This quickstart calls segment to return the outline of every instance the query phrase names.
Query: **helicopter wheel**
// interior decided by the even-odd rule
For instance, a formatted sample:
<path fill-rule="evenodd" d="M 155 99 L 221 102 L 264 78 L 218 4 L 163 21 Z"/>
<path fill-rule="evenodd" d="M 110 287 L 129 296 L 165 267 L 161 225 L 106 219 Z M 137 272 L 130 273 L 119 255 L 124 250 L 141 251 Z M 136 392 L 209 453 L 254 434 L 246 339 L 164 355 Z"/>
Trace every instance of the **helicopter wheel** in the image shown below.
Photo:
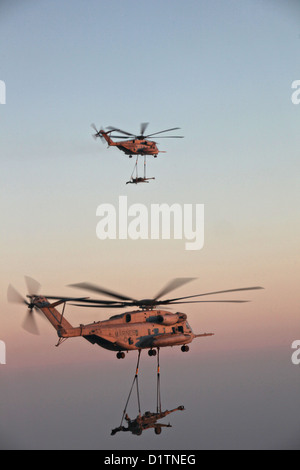
<path fill-rule="evenodd" d="M 117 356 L 118 359 L 124 359 L 125 357 L 125 353 L 123 352 L 118 352 L 116 356 Z"/>
<path fill-rule="evenodd" d="M 156 350 L 152 349 L 151 348 L 148 352 L 148 355 L 151 356 L 156 356 Z"/>
<path fill-rule="evenodd" d="M 189 347 L 185 345 L 181 347 L 182 352 L 188 352 L 189 351 Z"/>

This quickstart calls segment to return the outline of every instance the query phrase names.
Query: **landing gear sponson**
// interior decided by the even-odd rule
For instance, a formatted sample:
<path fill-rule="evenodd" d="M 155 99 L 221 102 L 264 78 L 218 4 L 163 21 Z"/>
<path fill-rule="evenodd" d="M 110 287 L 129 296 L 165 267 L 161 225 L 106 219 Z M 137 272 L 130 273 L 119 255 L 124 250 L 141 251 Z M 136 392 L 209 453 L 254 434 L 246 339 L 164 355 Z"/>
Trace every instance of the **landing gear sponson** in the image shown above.
<path fill-rule="evenodd" d="M 157 351 L 155 349 L 151 349 L 148 351 L 148 355 L 151 357 L 153 356 L 154 358 L 157 354 Z M 119 351 L 116 356 L 119 359 L 124 359 L 125 357 L 125 353 L 120 351 Z M 184 344 L 181 348 L 181 351 L 184 352 L 188 352 L 189 350 L 189 346 L 185 345 Z"/>

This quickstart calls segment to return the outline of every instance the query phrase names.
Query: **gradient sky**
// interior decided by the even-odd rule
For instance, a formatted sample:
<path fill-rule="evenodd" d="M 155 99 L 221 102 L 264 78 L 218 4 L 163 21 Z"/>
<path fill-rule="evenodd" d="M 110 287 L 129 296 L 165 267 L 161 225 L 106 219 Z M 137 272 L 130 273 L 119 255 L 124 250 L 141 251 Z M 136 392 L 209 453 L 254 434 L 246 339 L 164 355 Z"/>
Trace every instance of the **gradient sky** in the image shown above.
<path fill-rule="evenodd" d="M 300 383 L 299 368 L 291 363 L 291 343 L 299 337 L 299 236 L 300 232 L 299 201 L 299 133 L 300 105 L 292 104 L 292 81 L 299 80 L 300 8 L 299 1 L 177 0 L 122 0 L 72 0 L 72 9 L 66 0 L 0 0 L 0 79 L 6 83 L 6 105 L 0 105 L 1 199 L 0 339 L 7 345 L 7 365 L 0 366 L 1 382 L 0 445 L 4 448 L 150 448 L 202 449 L 207 448 L 299 448 L 300 436 L 298 399 Z M 172 278 L 186 276 L 198 279 L 178 290 L 178 296 L 261 284 L 266 290 L 233 296 L 253 301 L 247 304 L 182 306 L 195 332 L 213 331 L 217 335 L 193 343 L 188 356 L 172 348 L 162 353 L 163 406 L 169 408 L 183 404 L 187 411 L 170 417 L 171 427 L 158 438 L 150 431 L 137 440 L 134 436 L 109 436 L 111 428 L 118 426 L 135 367 L 136 354 L 129 354 L 125 361 L 116 361 L 115 355 L 76 338 L 55 349 L 56 333 L 47 322 L 39 318 L 40 337 L 29 336 L 21 327 L 26 310 L 7 303 L 6 294 L 9 282 L 25 295 L 24 274 L 40 281 L 44 295 L 77 294 L 66 285 L 87 280 L 131 296 L 152 297 Z M 96 209 L 100 203 L 117 204 L 119 195 L 126 195 L 129 203 L 205 204 L 205 245 L 201 251 L 184 251 L 184 240 L 101 241 L 96 238 Z M 149 122 L 149 133 L 176 126 L 186 138 L 157 141 L 160 149 L 168 152 L 148 161 L 148 175 L 157 179 L 144 186 L 126 185 L 135 164 L 120 152 L 92 139 L 92 121 L 99 127 L 112 125 L 137 133 L 141 122 Z M 143 380 L 145 408 L 155 407 L 155 360 L 144 356 Z M 67 308 L 67 319 L 75 325 L 105 318 L 105 313 Z"/>

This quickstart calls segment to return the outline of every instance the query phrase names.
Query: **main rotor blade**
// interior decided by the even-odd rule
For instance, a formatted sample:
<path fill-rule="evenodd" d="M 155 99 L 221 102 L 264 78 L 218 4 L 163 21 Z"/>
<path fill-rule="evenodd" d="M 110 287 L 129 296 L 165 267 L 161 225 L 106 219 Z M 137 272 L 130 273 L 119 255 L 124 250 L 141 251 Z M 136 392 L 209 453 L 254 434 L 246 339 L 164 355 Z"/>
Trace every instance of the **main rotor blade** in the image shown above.
<path fill-rule="evenodd" d="M 110 126 L 109 126 L 106 128 L 112 131 L 117 131 L 129 136 L 135 137 L 135 134 L 129 133 L 118 128 Z"/>
<path fill-rule="evenodd" d="M 71 301 L 75 301 L 85 303 L 93 303 L 91 304 L 99 303 L 105 305 L 110 305 L 119 304 L 121 303 L 117 301 L 101 300 L 95 300 L 91 299 L 88 297 L 65 297 L 47 296 L 43 296 L 49 300 L 60 300 L 68 302 Z M 130 304 L 132 304 L 131 301 Z M 124 303 L 121 304 L 124 305 Z"/>
<path fill-rule="evenodd" d="M 25 280 L 27 287 L 27 291 L 29 295 L 34 296 L 32 295 L 37 295 L 39 291 L 41 286 L 37 281 L 30 277 L 26 276 L 25 275 Z"/>
<path fill-rule="evenodd" d="M 134 136 L 125 137 L 124 135 L 122 136 L 120 136 L 112 135 L 113 138 L 116 139 L 114 138 L 123 139 L 124 141 L 128 140 L 132 140 L 132 137 L 136 137 Z"/>
<path fill-rule="evenodd" d="M 161 305 L 176 305 L 187 304 L 210 303 L 246 303 L 251 301 L 245 300 L 208 300 L 206 301 L 191 301 L 175 302 L 163 301 L 159 302 L 159 301 L 155 303 L 156 306 Z M 120 303 L 112 304 L 103 304 L 91 301 L 91 304 L 69 304 L 73 306 L 74 306 L 90 308 L 125 308 L 133 306 L 137 306 L 141 307 L 143 305 L 129 304 L 118 304 Z"/>
<path fill-rule="evenodd" d="M 28 303 L 18 291 L 11 285 L 9 285 L 7 292 L 7 298 L 8 302 L 15 303 L 23 304 L 28 305 Z"/>
<path fill-rule="evenodd" d="M 202 300 L 204 301 L 196 301 L 170 302 L 166 301 L 166 302 L 163 301 L 158 303 L 157 305 L 163 305 L 161 304 L 168 305 L 185 304 L 204 303 L 244 303 L 251 302 L 248 300 L 206 300 L 208 301 Z"/>
<path fill-rule="evenodd" d="M 69 305 L 75 306 L 87 308 L 124 308 L 122 309 L 129 307 L 127 306 L 132 306 L 132 304 L 126 305 L 117 303 L 115 304 L 102 304 L 94 302 L 96 303 L 94 304 L 71 304 Z"/>
<path fill-rule="evenodd" d="M 171 299 L 169 299 L 170 302 L 188 299 L 197 297 L 202 296 L 218 294 L 233 292 L 246 291 L 263 289 L 265 288 L 258 286 L 255 287 L 250 287 L 233 289 L 220 291 L 205 293 L 189 296 Z"/>
<path fill-rule="evenodd" d="M 84 282 L 83 283 L 73 284 L 69 286 L 85 290 L 88 290 L 93 292 L 102 294 L 121 300 L 127 300 L 131 301 L 136 302 L 136 299 L 131 298 L 115 292 L 105 289 L 90 283 Z"/>
<path fill-rule="evenodd" d="M 156 301 L 170 292 L 182 286 L 183 285 L 196 279 L 197 278 L 175 278 L 166 285 L 156 296 L 153 300 L 156 302 Z"/>
<path fill-rule="evenodd" d="M 88 297 L 70 297 L 58 296 L 54 296 L 42 295 L 48 300 L 59 300 L 67 302 L 70 301 L 88 301 L 86 300 L 90 298 Z"/>
<path fill-rule="evenodd" d="M 184 138 L 184 136 L 158 136 L 157 138 L 159 139 L 164 138 Z M 147 137 L 149 137 L 148 135 Z"/>
<path fill-rule="evenodd" d="M 181 128 L 177 127 L 175 128 L 167 129 L 165 130 L 150 134 L 144 137 L 147 138 L 148 138 L 148 137 L 156 135 L 167 132 L 180 129 Z"/>
<path fill-rule="evenodd" d="M 148 122 L 144 123 L 141 123 L 140 132 L 141 135 L 144 135 L 144 133 L 149 124 Z"/>

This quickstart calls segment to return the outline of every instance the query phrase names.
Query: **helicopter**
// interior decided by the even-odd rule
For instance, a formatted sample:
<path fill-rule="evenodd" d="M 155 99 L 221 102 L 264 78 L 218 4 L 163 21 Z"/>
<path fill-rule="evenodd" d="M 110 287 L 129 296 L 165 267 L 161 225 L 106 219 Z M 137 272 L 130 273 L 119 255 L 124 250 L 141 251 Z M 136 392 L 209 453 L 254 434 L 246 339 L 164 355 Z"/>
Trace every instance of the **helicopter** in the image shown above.
<path fill-rule="evenodd" d="M 138 156 L 141 155 L 143 156 L 152 155 L 156 158 L 161 151 L 159 151 L 155 142 L 147 139 L 150 137 L 157 136 L 162 133 L 169 132 L 179 129 L 178 127 L 165 130 L 146 135 L 145 132 L 149 124 L 150 123 L 141 123 L 140 128 L 140 134 L 136 135 L 112 126 L 107 127 L 108 131 L 107 132 L 102 129 L 98 130 L 94 123 L 90 126 L 97 132 L 92 136 L 96 139 L 99 138 L 102 140 L 107 142 L 108 146 L 115 146 L 131 158 L 134 155 Z M 157 138 L 183 138 L 183 136 L 160 136 Z M 123 139 L 120 141 L 116 142 L 111 139 Z M 118 132 L 124 135 L 115 135 L 114 132 Z"/>
<path fill-rule="evenodd" d="M 28 312 L 22 327 L 33 334 L 39 334 L 34 315 L 35 310 L 44 315 L 56 330 L 59 339 L 56 347 L 69 338 L 82 337 L 91 343 L 111 351 L 116 351 L 118 359 L 124 359 L 125 353 L 133 350 L 140 351 L 144 349 L 148 350 L 149 356 L 155 356 L 160 347 L 180 346 L 183 352 L 187 352 L 189 348 L 188 344 L 197 338 L 213 336 L 213 333 L 206 333 L 194 334 L 187 320 L 187 314 L 178 312 L 174 313 L 159 308 L 167 305 L 190 304 L 206 302 L 223 302 L 238 303 L 249 302 L 244 300 L 189 300 L 199 297 L 232 292 L 256 290 L 263 287 L 251 287 L 232 289 L 173 298 L 164 300 L 163 297 L 173 291 L 196 278 L 176 278 L 171 281 L 153 298 L 139 300 L 101 287 L 87 282 L 69 285 L 71 287 L 107 296 L 115 300 L 100 300 L 87 297 L 71 297 L 38 295 L 41 285 L 30 277 L 25 277 L 28 293 L 25 299 L 11 284 L 8 288 L 7 297 L 9 302 L 20 303 L 28 306 Z M 66 304 L 81 307 L 112 309 L 124 309 L 130 307 L 136 307 L 137 309 L 112 316 L 108 319 L 74 327 L 67 321 L 64 315 Z M 56 309 L 59 305 L 63 305 L 62 314 Z"/>

